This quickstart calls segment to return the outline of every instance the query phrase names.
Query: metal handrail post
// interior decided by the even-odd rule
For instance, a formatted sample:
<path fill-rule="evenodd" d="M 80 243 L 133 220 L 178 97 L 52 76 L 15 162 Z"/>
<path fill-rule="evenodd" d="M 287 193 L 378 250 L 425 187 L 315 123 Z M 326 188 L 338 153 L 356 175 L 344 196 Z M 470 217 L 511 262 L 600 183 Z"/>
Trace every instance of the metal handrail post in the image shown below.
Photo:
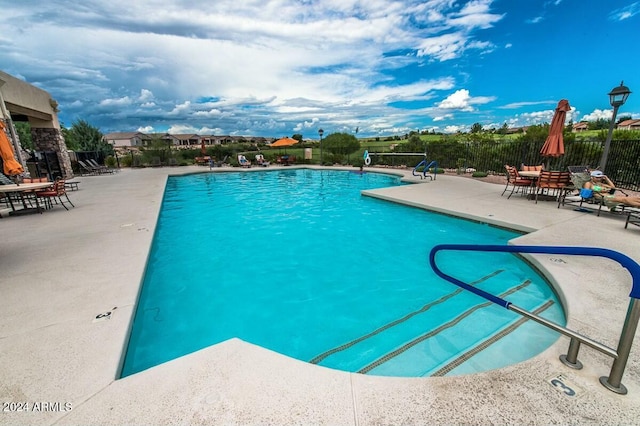
<path fill-rule="evenodd" d="M 617 350 L 618 357 L 614 361 L 608 378 L 605 376 L 600 377 L 601 384 L 612 391 L 623 395 L 627 393 L 627 389 L 621 382 L 622 377 L 626 366 L 637 327 L 640 317 L 640 304 L 637 299 L 631 299 L 620 338 Z"/>
<path fill-rule="evenodd" d="M 582 363 L 577 359 L 581 343 L 577 338 L 571 336 L 569 347 L 566 355 L 562 355 L 558 358 L 560 358 L 561 362 L 571 368 L 578 369 L 582 369 L 583 367 Z"/>

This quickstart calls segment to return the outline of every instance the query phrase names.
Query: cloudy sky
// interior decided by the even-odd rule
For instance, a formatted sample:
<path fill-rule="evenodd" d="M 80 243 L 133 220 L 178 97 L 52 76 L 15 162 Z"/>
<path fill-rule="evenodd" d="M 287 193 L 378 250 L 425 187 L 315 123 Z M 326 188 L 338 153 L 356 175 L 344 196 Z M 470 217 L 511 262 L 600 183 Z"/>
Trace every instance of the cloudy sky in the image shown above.
<path fill-rule="evenodd" d="M 411 130 L 466 131 L 474 123 L 496 128 L 506 123 L 511 127 L 550 121 L 559 99 L 568 99 L 573 109 L 567 117 L 573 121 L 611 116 L 607 93 L 622 80 L 633 92 L 619 113 L 640 119 L 640 1 L 618 0 L 424 0 L 80 0 L 1 0 L 0 69 L 48 91 L 59 103 L 60 119 L 68 128 L 76 119 L 84 119 L 104 132 L 129 131 L 269 136 L 280 137 L 300 133 L 307 138 L 317 138 L 318 128 L 328 133 L 359 131 L 358 136 L 403 134 Z"/>

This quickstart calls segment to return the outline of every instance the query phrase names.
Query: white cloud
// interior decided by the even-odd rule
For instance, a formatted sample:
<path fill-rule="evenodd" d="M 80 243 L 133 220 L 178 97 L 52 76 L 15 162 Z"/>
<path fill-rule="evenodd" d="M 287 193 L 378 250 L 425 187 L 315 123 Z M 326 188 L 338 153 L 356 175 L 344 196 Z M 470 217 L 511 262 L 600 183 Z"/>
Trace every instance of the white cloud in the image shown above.
<path fill-rule="evenodd" d="M 127 106 L 131 104 L 132 103 L 131 99 L 127 96 L 124 97 L 115 99 L 106 99 L 102 100 L 99 104 L 102 106 Z"/>
<path fill-rule="evenodd" d="M 484 104 L 493 101 L 496 97 L 471 97 L 467 89 L 459 89 L 437 104 L 438 109 L 451 110 L 474 111 L 473 104 Z"/>
<path fill-rule="evenodd" d="M 621 8 L 613 10 L 609 15 L 609 19 L 616 21 L 620 21 L 632 18 L 634 16 L 640 13 L 640 2 L 635 2 Z"/>
<path fill-rule="evenodd" d="M 144 133 L 155 133 L 154 130 L 153 126 L 145 126 L 143 127 L 139 127 L 136 131 Z"/>
<path fill-rule="evenodd" d="M 473 107 L 469 103 L 471 98 L 468 90 L 464 89 L 460 89 L 450 95 L 441 102 L 437 104 L 438 108 L 445 109 L 454 109 L 466 111 L 472 111 Z"/>
<path fill-rule="evenodd" d="M 444 132 L 447 133 L 451 133 L 464 132 L 466 129 L 466 127 L 461 125 L 449 125 L 444 128 Z"/>
<path fill-rule="evenodd" d="M 434 122 L 441 121 L 448 119 L 450 119 L 454 117 L 453 114 L 443 114 L 445 115 L 440 115 L 433 118 L 433 120 Z"/>
<path fill-rule="evenodd" d="M 150 90 L 145 89 L 141 89 L 139 98 L 138 99 L 139 102 L 147 103 L 153 100 L 154 97 L 153 94 Z"/>
<path fill-rule="evenodd" d="M 600 119 L 610 120 L 612 118 L 613 112 L 612 110 L 605 110 L 595 109 L 594 111 L 589 114 L 584 115 L 580 120 L 581 121 L 596 121 Z"/>

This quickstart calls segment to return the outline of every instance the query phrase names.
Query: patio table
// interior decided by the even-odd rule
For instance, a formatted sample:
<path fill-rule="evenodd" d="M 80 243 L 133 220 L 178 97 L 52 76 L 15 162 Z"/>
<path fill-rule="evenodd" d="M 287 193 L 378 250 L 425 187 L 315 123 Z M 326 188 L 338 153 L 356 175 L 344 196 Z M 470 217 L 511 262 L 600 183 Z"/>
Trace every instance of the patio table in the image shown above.
<path fill-rule="evenodd" d="M 43 212 L 39 204 L 37 197 L 35 197 L 36 204 L 36 208 L 28 208 L 24 197 L 25 193 L 31 192 L 40 189 L 49 188 L 52 184 L 52 182 L 41 182 L 39 183 L 26 183 L 22 184 L 0 185 L 0 193 L 4 193 L 6 194 L 12 210 L 8 215 L 18 215 L 39 212 Z M 11 196 L 13 194 L 18 195 L 23 206 L 22 210 L 16 210 L 13 200 Z"/>

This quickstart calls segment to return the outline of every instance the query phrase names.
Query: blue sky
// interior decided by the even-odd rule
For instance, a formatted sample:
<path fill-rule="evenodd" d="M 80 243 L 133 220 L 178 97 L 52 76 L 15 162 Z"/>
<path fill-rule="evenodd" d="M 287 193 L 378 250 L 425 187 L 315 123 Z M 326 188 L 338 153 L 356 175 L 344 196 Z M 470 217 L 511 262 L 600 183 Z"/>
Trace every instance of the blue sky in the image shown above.
<path fill-rule="evenodd" d="M 358 136 L 400 135 L 412 130 L 467 131 L 474 122 L 489 128 L 508 124 L 511 128 L 550 121 L 559 99 L 568 99 L 572 108 L 566 120 L 608 118 L 612 115 L 607 93 L 622 81 L 634 92 L 618 113 L 640 119 L 640 1 L 606 0 L 482 0 L 464 1 L 442 0 L 419 1 L 367 0 L 172 0 L 47 0 L 1 1 L 0 69 L 48 91 L 59 103 L 59 118 L 67 127 L 81 118 L 104 131 L 133 131 L 282 137 L 300 133 L 307 138 L 316 138 L 319 127 L 328 133 L 359 131 Z"/>

